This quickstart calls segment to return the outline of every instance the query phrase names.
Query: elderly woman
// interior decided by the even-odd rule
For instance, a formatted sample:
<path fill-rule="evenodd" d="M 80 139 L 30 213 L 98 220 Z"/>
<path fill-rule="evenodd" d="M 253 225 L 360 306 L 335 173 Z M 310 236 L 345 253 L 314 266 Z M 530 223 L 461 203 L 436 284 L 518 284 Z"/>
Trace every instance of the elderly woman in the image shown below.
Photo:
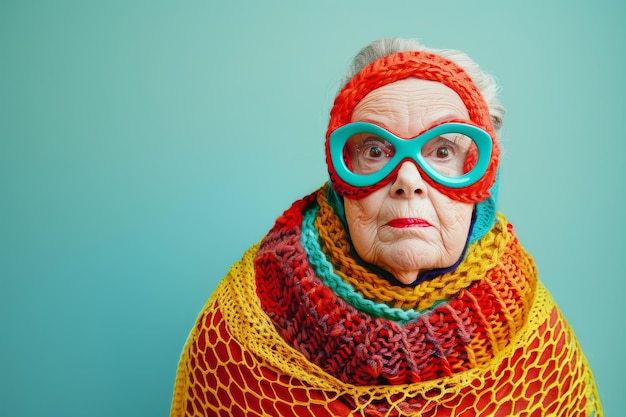
<path fill-rule="evenodd" d="M 180 361 L 171 416 L 241 415 L 306 416 L 522 416 L 600 416 L 601 411 L 594 380 L 573 333 L 545 288 L 538 281 L 534 263 L 515 237 L 512 226 L 495 209 L 499 154 L 497 135 L 503 117 L 494 80 L 465 55 L 455 50 L 430 50 L 413 40 L 392 39 L 374 42 L 361 51 L 351 65 L 331 111 L 325 146 L 330 182 L 291 206 L 277 221 L 268 234 L 236 263 L 209 299 L 189 337 Z"/>

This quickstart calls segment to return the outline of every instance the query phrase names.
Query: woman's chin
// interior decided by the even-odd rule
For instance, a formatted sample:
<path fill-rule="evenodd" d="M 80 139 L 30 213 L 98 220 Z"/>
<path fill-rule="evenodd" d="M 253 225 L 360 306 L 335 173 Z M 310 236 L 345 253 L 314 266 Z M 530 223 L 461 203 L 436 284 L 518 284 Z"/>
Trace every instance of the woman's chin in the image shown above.
<path fill-rule="evenodd" d="M 409 285 L 413 283 L 417 278 L 417 275 L 418 277 L 420 271 L 416 271 L 414 272 L 407 272 L 399 273 L 397 272 L 393 274 L 397 281 L 405 285 Z"/>

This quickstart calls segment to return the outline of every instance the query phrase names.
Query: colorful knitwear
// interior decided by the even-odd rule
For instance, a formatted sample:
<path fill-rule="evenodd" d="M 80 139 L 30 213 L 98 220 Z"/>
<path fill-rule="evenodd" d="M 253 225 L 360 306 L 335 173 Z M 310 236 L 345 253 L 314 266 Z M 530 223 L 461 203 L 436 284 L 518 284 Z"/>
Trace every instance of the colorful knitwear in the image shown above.
<path fill-rule="evenodd" d="M 297 202 L 278 219 L 270 232 L 235 264 L 204 307 L 182 353 L 178 371 L 171 416 L 489 416 L 602 416 L 602 412 L 592 374 L 573 332 L 545 288 L 538 282 L 534 263 L 515 237 L 512 226 L 499 214 L 492 229 L 471 245 L 455 271 L 442 274 L 413 287 L 395 286 L 365 267 L 353 255 L 341 222 L 326 198 L 326 187 Z"/>

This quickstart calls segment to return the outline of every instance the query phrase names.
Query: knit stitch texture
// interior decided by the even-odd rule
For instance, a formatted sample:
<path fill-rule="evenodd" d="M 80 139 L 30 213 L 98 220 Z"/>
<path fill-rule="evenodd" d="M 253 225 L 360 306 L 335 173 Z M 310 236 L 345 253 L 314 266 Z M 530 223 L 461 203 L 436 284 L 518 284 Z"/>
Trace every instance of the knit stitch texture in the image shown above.
<path fill-rule="evenodd" d="M 537 277 L 533 261 L 521 247 L 510 224 L 499 214 L 492 230 L 470 246 L 456 271 L 438 276 L 415 287 L 396 287 L 369 271 L 351 257 L 341 223 L 325 200 L 325 188 L 297 202 L 278 219 L 273 229 L 235 264 L 203 309 L 181 355 L 171 416 L 245 415 L 302 416 L 602 416 L 593 377 L 572 330 Z"/>

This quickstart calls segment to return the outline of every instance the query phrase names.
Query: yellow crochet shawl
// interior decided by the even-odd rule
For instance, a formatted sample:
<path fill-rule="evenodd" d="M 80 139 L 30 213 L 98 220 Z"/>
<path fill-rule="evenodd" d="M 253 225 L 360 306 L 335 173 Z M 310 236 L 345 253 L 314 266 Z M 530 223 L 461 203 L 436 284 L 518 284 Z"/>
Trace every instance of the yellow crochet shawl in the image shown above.
<path fill-rule="evenodd" d="M 543 285 L 536 283 L 525 320 L 508 344 L 494 353 L 492 358 L 473 367 L 444 377 L 407 384 L 366 386 L 344 382 L 322 369 L 281 336 L 260 303 L 255 279 L 255 261 L 260 243 L 250 248 L 232 268 L 209 299 L 199 316 L 182 353 L 177 374 L 171 413 L 172 417 L 221 415 L 230 416 L 416 416 L 601 416 L 602 412 L 593 377 L 573 332 Z M 499 216 L 500 223 L 506 224 L 504 217 Z"/>

